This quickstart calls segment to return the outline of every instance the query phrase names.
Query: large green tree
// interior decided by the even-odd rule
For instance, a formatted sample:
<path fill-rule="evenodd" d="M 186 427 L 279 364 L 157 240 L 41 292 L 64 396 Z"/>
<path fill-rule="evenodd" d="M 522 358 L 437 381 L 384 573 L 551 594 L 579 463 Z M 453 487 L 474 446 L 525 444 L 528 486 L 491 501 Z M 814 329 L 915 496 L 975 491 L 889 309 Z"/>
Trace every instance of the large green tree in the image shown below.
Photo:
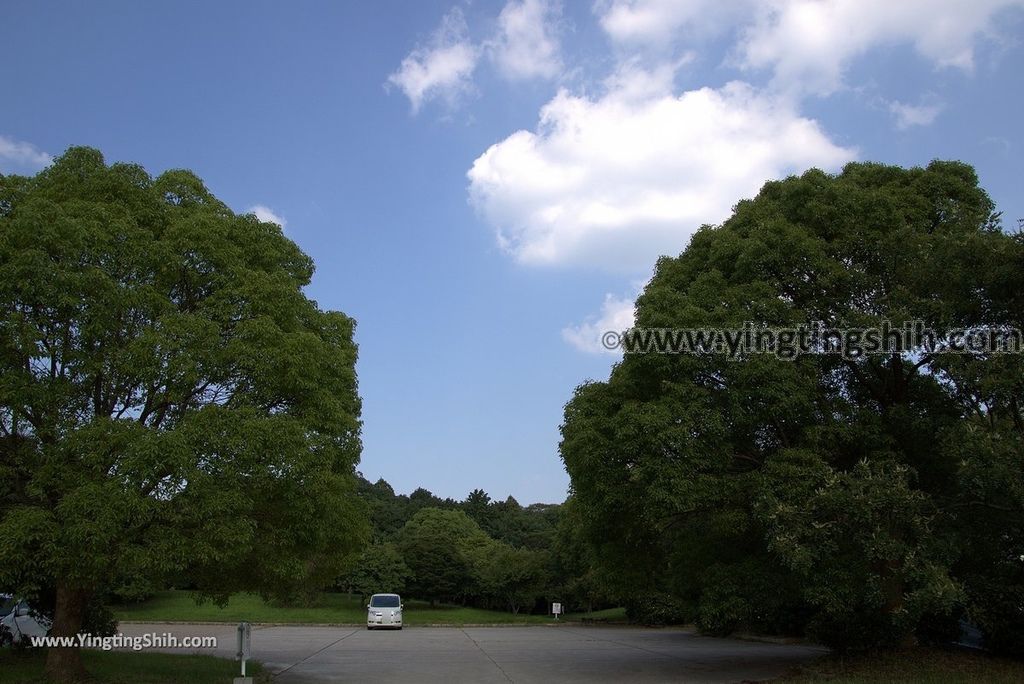
<path fill-rule="evenodd" d="M 208 596 L 221 598 L 240 588 L 278 594 L 334 579 L 346 554 L 357 551 L 367 531 L 363 509 L 354 495 L 354 467 L 361 451 L 353 320 L 341 313 L 321 311 L 303 292 L 313 273 L 313 263 L 276 225 L 234 213 L 188 171 L 168 171 L 155 178 L 133 163 L 107 165 L 98 151 L 74 147 L 35 177 L 0 176 L 0 557 L 0 589 L 29 594 L 50 584 L 57 594 L 52 634 L 66 637 L 79 631 L 88 600 L 123 577 L 185 577 Z M 77 649 L 52 649 L 46 669 L 53 679 L 74 680 L 83 676 Z"/>
<path fill-rule="evenodd" d="M 410 591 L 416 597 L 430 600 L 432 604 L 439 600 L 456 600 L 476 595 L 475 569 L 481 557 L 494 543 L 471 518 L 461 511 L 446 510 L 428 507 L 418 511 L 399 532 L 397 544 L 403 558 L 412 573 L 407 585 Z"/>
<path fill-rule="evenodd" d="M 1024 386 L 1019 357 L 932 354 L 920 347 L 885 355 L 804 355 L 792 361 L 753 353 L 731 361 L 723 354 L 627 354 L 606 381 L 582 385 L 566 408 L 561 453 L 571 477 L 576 513 L 615 592 L 660 591 L 682 598 L 705 629 L 723 633 L 740 625 L 781 631 L 810 630 L 840 647 L 902 642 L 925 621 L 954 618 L 964 607 L 996 631 L 1020 623 L 1024 495 L 1022 421 Z M 723 226 L 702 228 L 679 258 L 663 258 L 636 306 L 637 326 L 651 328 L 740 328 L 749 321 L 777 327 L 814 323 L 851 328 L 919 320 L 942 335 L 957 327 L 1022 325 L 1021 286 L 1024 241 L 1001 228 L 991 202 L 967 164 L 935 161 L 926 168 L 904 169 L 874 164 L 852 164 L 835 176 L 816 171 L 764 186 L 757 198 L 740 202 Z"/>

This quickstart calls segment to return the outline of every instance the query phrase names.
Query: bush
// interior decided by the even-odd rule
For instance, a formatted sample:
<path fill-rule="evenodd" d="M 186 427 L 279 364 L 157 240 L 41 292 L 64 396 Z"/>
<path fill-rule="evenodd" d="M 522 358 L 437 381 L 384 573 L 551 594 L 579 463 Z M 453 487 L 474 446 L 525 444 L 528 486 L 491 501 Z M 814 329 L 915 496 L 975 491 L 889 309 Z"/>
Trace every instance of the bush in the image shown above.
<path fill-rule="evenodd" d="M 823 611 L 816 613 L 808 625 L 808 635 L 815 640 L 832 648 L 839 653 L 862 652 L 878 648 L 886 648 L 898 645 L 904 633 L 888 616 L 874 608 L 857 606 L 841 612 L 829 612 Z"/>
<path fill-rule="evenodd" d="M 995 652 L 1019 658 L 1024 655 L 1024 588 L 1019 584 L 1009 582 L 1001 579 L 997 581 L 981 579 L 975 581 L 975 591 L 971 605 L 970 616 L 984 634 L 985 646 Z"/>
<path fill-rule="evenodd" d="M 915 635 L 919 644 L 934 647 L 946 647 L 959 640 L 961 633 L 961 621 L 964 617 L 965 610 L 961 607 L 946 613 L 924 614 L 919 621 Z"/>
<path fill-rule="evenodd" d="M 755 560 L 745 559 L 731 564 L 717 564 L 706 569 L 702 583 L 696 622 L 702 632 L 717 636 L 725 636 L 739 629 L 760 633 L 796 635 L 803 634 L 809 615 L 808 607 L 799 599 L 799 588 L 793 575 L 780 568 Z"/>
<path fill-rule="evenodd" d="M 692 609 L 683 601 L 676 597 L 669 594 L 658 592 L 649 592 L 626 601 L 626 614 L 630 622 L 652 626 L 688 623 L 692 621 Z"/>

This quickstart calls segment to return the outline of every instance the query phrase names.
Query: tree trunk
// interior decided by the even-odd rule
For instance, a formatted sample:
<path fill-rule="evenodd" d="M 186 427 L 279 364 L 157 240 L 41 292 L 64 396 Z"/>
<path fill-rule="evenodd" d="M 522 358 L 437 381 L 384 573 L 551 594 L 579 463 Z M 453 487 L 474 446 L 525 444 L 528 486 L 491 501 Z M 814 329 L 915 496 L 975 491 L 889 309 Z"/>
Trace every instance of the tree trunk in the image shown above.
<path fill-rule="evenodd" d="M 52 637 L 69 637 L 76 640 L 82 627 L 90 594 L 89 590 L 71 585 L 63 581 L 58 581 L 56 589 L 56 600 L 53 624 L 50 633 Z M 71 647 L 49 647 L 47 655 L 45 669 L 48 680 L 62 684 L 70 684 L 84 681 L 87 675 L 82 662 L 79 647 L 76 645 Z"/>
<path fill-rule="evenodd" d="M 885 600 L 884 611 L 889 616 L 894 616 L 905 608 L 905 599 L 904 595 L 905 585 L 901 572 L 902 564 L 898 561 L 884 561 L 881 570 L 881 586 Z M 904 627 L 903 633 L 895 636 L 897 637 L 895 645 L 900 648 L 909 648 L 918 645 L 912 628 Z"/>

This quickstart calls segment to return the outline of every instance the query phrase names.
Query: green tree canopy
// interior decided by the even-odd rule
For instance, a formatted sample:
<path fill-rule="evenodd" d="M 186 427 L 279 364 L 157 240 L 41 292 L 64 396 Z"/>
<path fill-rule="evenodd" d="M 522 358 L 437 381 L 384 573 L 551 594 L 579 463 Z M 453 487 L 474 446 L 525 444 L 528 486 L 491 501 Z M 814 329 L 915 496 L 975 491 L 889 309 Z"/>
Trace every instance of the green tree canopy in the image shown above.
<path fill-rule="evenodd" d="M 514 614 L 518 614 L 521 609 L 532 607 L 536 599 L 545 595 L 549 579 L 548 571 L 549 559 L 547 552 L 512 547 L 496 542 L 485 554 L 481 554 L 477 561 L 477 576 L 482 592 L 494 601 Z"/>
<path fill-rule="evenodd" d="M 398 535 L 398 547 L 412 575 L 407 585 L 414 596 L 435 602 L 439 600 L 454 600 L 474 593 L 474 567 L 480 551 L 494 543 L 470 517 L 460 511 L 425 508 L 418 511 L 406 524 Z"/>
<path fill-rule="evenodd" d="M 342 588 L 360 594 L 364 599 L 376 593 L 403 593 L 411 572 L 395 545 L 391 543 L 381 543 L 368 546 L 355 562 L 352 568 L 339 582 Z"/>
<path fill-rule="evenodd" d="M 1020 598 L 1024 512 L 1021 408 L 1024 386 L 1020 357 L 944 356 L 918 348 L 882 356 L 805 355 L 791 361 L 754 353 L 731 361 L 723 355 L 626 354 L 607 381 L 582 385 L 566 408 L 561 453 L 572 480 L 575 512 L 615 593 L 661 590 L 684 600 L 705 629 L 723 633 L 740 625 L 785 631 L 807 629 L 841 647 L 899 642 L 926 620 L 968 608 L 977 620 L 991 614 L 990 634 L 1021 622 L 1022 600 L 1010 600 L 996 616 L 994 583 Z M 636 306 L 637 326 L 652 328 L 741 328 L 747 320 L 776 327 L 820 322 L 837 327 L 865 327 L 919 320 L 942 334 L 956 327 L 1021 325 L 1023 239 L 1004 232 L 972 168 L 960 163 L 934 162 L 924 170 L 854 163 L 835 176 L 816 171 L 764 186 L 757 198 L 740 202 L 723 226 L 702 228 L 679 258 L 663 258 Z"/>
<path fill-rule="evenodd" d="M 273 224 L 232 212 L 189 171 L 169 171 L 153 179 L 139 165 L 106 163 L 96 150 L 74 147 L 35 177 L 0 177 L 0 556 L 26 561 L 0 564 L 0 588 L 27 594 L 49 583 L 56 589 L 55 635 L 76 634 L 87 599 L 127 574 L 152 578 L 184 575 L 207 595 L 221 597 L 240 589 L 279 593 L 336 578 L 343 556 L 358 550 L 366 533 L 365 515 L 354 494 L 354 467 L 360 452 L 360 408 L 355 371 L 354 321 L 340 312 L 324 312 L 302 293 L 313 273 L 313 262 Z M 76 653 L 52 648 L 47 669 L 53 677 L 69 679 L 82 675 Z"/>
<path fill-rule="evenodd" d="M 586 530 L 574 499 L 571 495 L 562 506 L 552 546 L 552 577 L 556 584 L 553 588 L 572 613 L 574 609 L 590 611 L 605 604 L 614 604 L 610 591 L 602 576 L 606 565 L 596 561 L 593 545 L 587 543 Z"/>

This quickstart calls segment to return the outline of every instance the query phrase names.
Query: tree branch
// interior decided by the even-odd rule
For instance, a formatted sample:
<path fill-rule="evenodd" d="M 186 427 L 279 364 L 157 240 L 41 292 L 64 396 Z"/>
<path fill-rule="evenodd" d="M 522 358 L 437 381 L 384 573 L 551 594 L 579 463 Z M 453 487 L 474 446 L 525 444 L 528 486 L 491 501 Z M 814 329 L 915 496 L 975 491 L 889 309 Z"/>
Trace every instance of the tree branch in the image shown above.
<path fill-rule="evenodd" d="M 884 394 L 880 394 L 875 386 L 869 382 L 855 362 L 849 359 L 843 359 L 844 364 L 853 372 L 859 382 L 884 409 L 889 405 Z"/>

